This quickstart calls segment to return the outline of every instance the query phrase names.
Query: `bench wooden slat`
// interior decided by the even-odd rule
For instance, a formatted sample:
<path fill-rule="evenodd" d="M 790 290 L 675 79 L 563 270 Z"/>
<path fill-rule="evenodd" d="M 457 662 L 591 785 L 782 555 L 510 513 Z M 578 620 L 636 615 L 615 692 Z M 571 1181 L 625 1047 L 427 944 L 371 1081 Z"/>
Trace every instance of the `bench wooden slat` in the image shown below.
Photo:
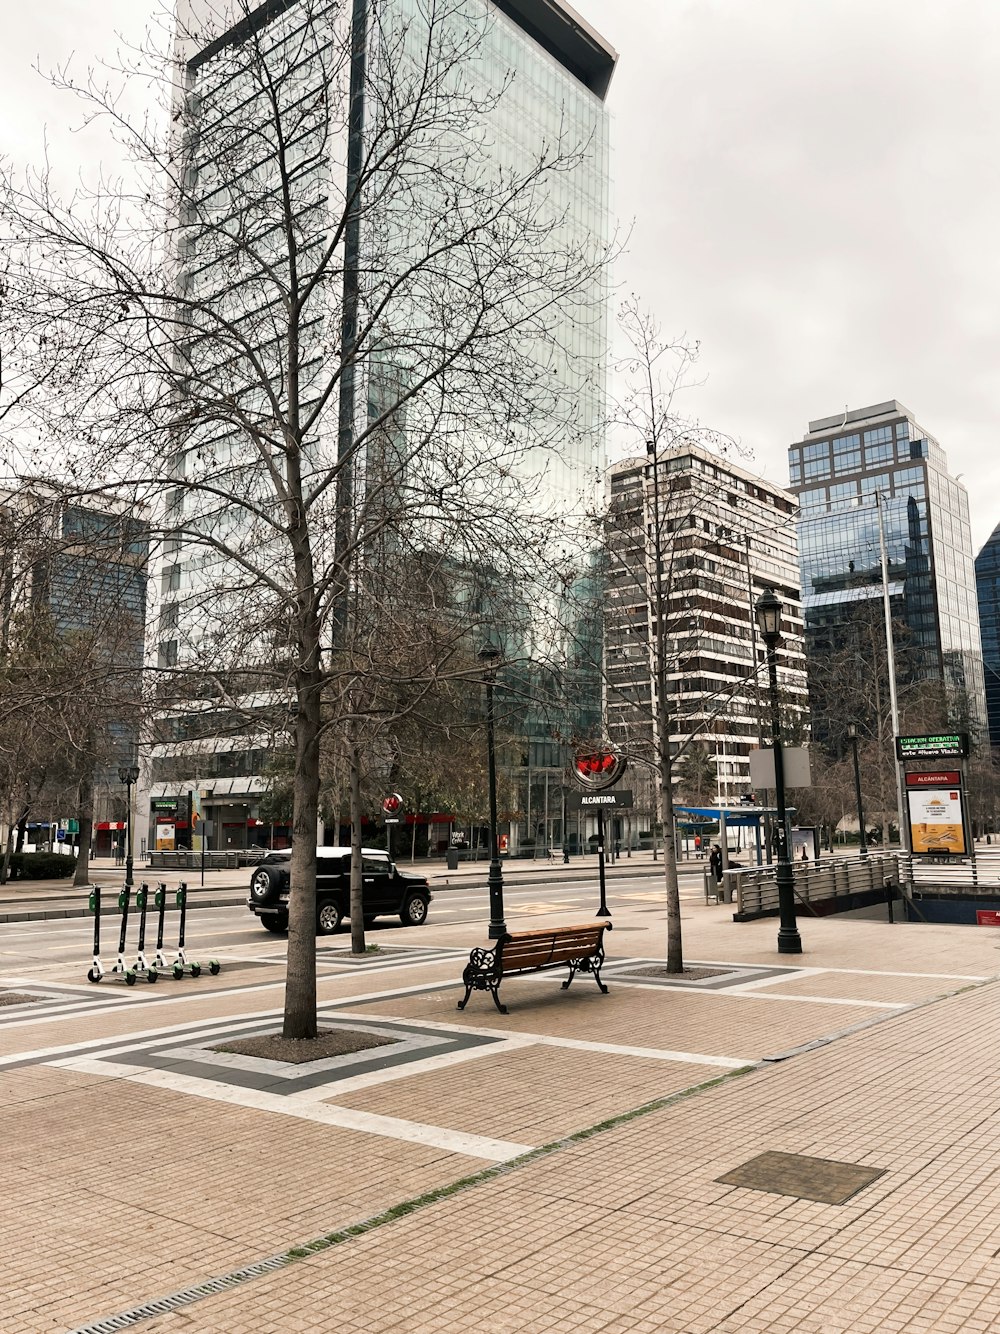
<path fill-rule="evenodd" d="M 586 924 L 547 927 L 506 934 L 498 940 L 492 949 L 474 949 L 463 974 L 467 994 L 457 1007 L 464 1010 L 473 989 L 489 989 L 498 1010 L 506 1015 L 507 1008 L 500 1004 L 498 993 L 500 982 L 503 976 L 567 965 L 570 977 L 563 983 L 563 989 L 568 988 L 578 970 L 592 972 L 600 990 L 606 994 L 607 988 L 600 979 L 600 969 L 603 962 L 603 933 L 613 927 L 610 921 L 600 919 Z"/>

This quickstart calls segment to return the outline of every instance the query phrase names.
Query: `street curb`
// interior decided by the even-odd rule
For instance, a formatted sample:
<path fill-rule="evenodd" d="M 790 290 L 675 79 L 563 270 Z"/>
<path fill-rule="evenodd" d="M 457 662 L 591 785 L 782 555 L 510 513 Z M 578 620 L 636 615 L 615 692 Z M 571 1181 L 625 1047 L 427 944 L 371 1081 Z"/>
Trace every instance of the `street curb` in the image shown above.
<path fill-rule="evenodd" d="M 0 924 L 88 917 L 93 916 L 88 907 L 79 907 L 43 909 L 8 912 L 0 909 Z M 245 897 L 223 898 L 200 901 L 188 900 L 187 910 L 232 906 L 245 903 Z M 102 903 L 102 918 L 121 915 L 116 902 L 106 906 Z M 136 916 L 134 905 L 130 909 L 130 915 Z"/>
<path fill-rule="evenodd" d="M 92 913 L 86 903 L 71 906 L 22 908 L 16 899 L 0 900 L 0 924 L 91 917 Z M 203 909 L 246 905 L 246 890 L 242 888 L 223 889 L 214 894 L 189 886 L 187 910 Z M 504 885 L 512 887 L 536 887 L 540 890 L 580 882 L 578 866 L 568 872 L 562 868 L 552 876 L 541 873 L 524 876 L 505 876 Z M 429 880 L 430 893 L 446 893 L 472 889 L 487 890 L 485 875 L 488 868 L 484 862 L 482 880 L 471 876 L 459 877 L 453 884 L 449 879 Z M 662 876 L 662 863 L 653 866 L 621 868 L 617 866 L 607 868 L 606 874 L 609 885 L 620 878 L 653 878 Z M 110 895 L 102 904 L 102 917 L 120 916 L 116 895 Z M 40 905 L 47 900 L 35 899 L 26 901 Z M 596 873 L 596 863 L 587 863 L 593 866 Z M 110 890 L 110 886 L 101 887 Z"/>

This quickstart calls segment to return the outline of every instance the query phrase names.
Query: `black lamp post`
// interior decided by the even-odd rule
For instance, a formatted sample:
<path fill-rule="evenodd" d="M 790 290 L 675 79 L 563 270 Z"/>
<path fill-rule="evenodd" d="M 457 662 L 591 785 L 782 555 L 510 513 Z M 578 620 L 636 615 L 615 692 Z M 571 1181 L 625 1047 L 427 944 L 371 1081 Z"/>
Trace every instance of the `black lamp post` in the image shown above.
<path fill-rule="evenodd" d="M 119 765 L 118 772 L 120 780 L 126 787 L 126 800 L 127 804 L 126 819 L 126 849 L 125 872 L 125 888 L 131 888 L 133 881 L 133 816 L 132 789 L 139 777 L 139 768 L 137 764 L 131 763 L 127 765 Z"/>
<path fill-rule="evenodd" d="M 772 588 L 767 588 L 756 603 L 755 618 L 767 650 L 772 740 L 779 838 L 777 850 L 776 871 L 779 911 L 778 953 L 802 953 L 802 943 L 796 923 L 794 896 L 794 876 L 789 854 L 784 772 L 776 664 L 776 650 L 780 637 L 782 604 Z"/>
<path fill-rule="evenodd" d="M 862 795 L 859 761 L 857 727 L 851 722 L 848 726 L 848 734 L 852 747 L 856 801 L 860 835 L 860 854 L 865 857 L 868 853 Z"/>
<path fill-rule="evenodd" d="M 502 652 L 495 646 L 488 643 L 478 652 L 478 657 L 484 668 L 484 680 L 486 689 L 488 773 L 490 818 L 490 863 L 488 881 L 490 908 L 489 939 L 496 940 L 508 933 L 504 917 L 502 867 L 499 857 L 494 722 L 494 689 L 497 668 Z"/>

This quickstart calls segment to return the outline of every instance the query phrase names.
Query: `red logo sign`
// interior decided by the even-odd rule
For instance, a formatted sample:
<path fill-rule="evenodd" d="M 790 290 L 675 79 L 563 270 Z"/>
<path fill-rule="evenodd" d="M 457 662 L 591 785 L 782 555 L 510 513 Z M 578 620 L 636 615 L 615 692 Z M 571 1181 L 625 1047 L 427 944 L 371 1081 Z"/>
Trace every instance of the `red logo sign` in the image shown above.
<path fill-rule="evenodd" d="M 994 910 L 976 910 L 977 925 L 995 927 L 1000 925 L 1000 911 Z"/>
<path fill-rule="evenodd" d="M 403 801 L 401 795 L 397 793 L 392 793 L 383 799 L 382 804 L 382 809 L 385 814 L 390 815 L 397 815 L 401 810 L 403 806 Z"/>
<path fill-rule="evenodd" d="M 579 784 L 589 790 L 596 791 L 609 787 L 619 780 L 625 771 L 626 763 L 622 756 L 610 749 L 602 749 L 579 754 L 574 759 L 573 775 Z"/>

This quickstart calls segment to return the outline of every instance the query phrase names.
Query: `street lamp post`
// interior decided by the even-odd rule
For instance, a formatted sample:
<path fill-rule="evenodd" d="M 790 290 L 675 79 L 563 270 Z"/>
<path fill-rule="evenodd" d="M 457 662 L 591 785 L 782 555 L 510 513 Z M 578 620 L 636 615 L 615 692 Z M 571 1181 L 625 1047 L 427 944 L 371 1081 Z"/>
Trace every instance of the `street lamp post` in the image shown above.
<path fill-rule="evenodd" d="M 789 854 L 784 772 L 776 662 L 776 651 L 780 636 L 782 604 L 772 588 L 767 588 L 757 601 L 755 611 L 756 621 L 767 650 L 772 742 L 779 835 L 776 865 L 776 879 L 779 909 L 778 953 L 802 953 L 802 944 L 796 921 L 794 898 L 794 876 Z"/>
<path fill-rule="evenodd" d="M 131 888 L 133 881 L 133 813 L 132 790 L 139 777 L 139 768 L 137 764 L 131 763 L 127 765 L 120 765 L 118 771 L 120 780 L 126 787 L 126 800 L 127 804 L 126 819 L 126 850 L 125 873 L 125 888 Z"/>
<path fill-rule="evenodd" d="M 862 795 L 859 761 L 857 727 L 852 722 L 848 726 L 848 734 L 852 747 L 856 801 L 860 835 L 860 856 L 867 856 L 868 851 Z"/>
<path fill-rule="evenodd" d="M 479 661 L 483 664 L 486 693 L 488 776 L 490 817 L 490 863 L 488 881 L 490 910 L 489 939 L 497 940 L 508 933 L 504 917 L 502 865 L 499 856 L 494 720 L 494 693 L 497 665 L 501 657 L 500 649 L 488 642 L 478 653 Z"/>

